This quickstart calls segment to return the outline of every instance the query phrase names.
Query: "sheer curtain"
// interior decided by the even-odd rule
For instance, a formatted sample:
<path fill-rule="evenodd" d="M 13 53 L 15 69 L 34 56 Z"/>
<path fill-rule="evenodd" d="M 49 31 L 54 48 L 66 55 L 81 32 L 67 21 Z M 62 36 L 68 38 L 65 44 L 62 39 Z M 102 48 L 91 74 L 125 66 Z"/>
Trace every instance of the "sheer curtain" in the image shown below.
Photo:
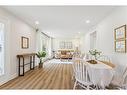
<path fill-rule="evenodd" d="M 4 24 L 2 23 L 0 23 L 0 75 L 3 75 L 4 73 Z"/>

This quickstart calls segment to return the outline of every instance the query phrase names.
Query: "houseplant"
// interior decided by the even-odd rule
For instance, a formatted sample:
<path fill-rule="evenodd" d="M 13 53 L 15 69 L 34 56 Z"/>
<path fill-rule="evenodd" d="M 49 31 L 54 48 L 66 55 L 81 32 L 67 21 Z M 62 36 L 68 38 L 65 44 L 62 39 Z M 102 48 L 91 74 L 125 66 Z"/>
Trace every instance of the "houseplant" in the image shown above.
<path fill-rule="evenodd" d="M 46 55 L 46 52 L 45 51 L 41 51 L 37 53 L 37 57 L 38 57 L 40 61 L 39 64 L 39 68 L 42 68 L 43 66 L 43 59 Z"/>

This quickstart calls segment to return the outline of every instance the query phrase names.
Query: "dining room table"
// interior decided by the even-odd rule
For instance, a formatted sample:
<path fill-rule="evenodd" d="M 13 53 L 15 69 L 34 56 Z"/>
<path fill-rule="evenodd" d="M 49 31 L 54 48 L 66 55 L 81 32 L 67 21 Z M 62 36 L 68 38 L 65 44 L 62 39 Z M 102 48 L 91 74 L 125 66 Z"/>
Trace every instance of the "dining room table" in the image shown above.
<path fill-rule="evenodd" d="M 96 86 L 100 88 L 105 89 L 106 86 L 109 86 L 110 82 L 111 83 L 114 73 L 114 68 L 111 66 L 103 63 L 103 62 L 96 60 L 97 63 L 95 64 L 91 64 L 91 63 L 86 61 L 87 65 L 88 73 L 90 81 Z"/>

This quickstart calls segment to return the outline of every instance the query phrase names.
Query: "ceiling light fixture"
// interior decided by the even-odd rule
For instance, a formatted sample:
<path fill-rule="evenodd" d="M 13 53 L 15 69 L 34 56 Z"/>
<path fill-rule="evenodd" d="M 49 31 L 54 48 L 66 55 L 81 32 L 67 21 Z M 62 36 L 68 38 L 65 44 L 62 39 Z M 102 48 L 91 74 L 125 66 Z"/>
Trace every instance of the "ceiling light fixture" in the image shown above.
<path fill-rule="evenodd" d="M 90 20 L 86 20 L 87 25 L 89 22 L 90 24 Z"/>
<path fill-rule="evenodd" d="M 39 21 L 35 21 L 35 24 L 38 25 L 39 23 Z"/>

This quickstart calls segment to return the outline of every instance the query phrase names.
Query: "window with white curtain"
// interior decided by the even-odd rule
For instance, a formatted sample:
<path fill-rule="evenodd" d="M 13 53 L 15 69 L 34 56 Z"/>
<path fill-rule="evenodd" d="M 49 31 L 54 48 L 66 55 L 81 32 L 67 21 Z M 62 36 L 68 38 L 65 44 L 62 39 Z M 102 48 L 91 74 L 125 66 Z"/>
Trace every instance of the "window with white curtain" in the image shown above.
<path fill-rule="evenodd" d="M 3 75 L 4 73 L 4 24 L 2 23 L 0 23 L 0 75 Z"/>

